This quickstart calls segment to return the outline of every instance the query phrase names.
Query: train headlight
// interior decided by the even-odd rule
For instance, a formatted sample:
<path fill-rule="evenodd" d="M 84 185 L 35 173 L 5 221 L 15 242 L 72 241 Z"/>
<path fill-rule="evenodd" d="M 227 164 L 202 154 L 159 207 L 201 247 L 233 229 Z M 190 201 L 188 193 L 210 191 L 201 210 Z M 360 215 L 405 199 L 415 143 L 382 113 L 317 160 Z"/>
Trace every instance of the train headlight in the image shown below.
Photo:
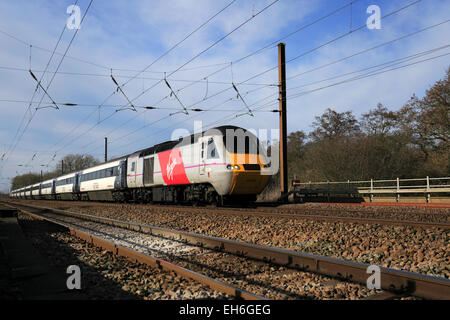
<path fill-rule="evenodd" d="M 240 170 L 240 166 L 239 165 L 235 165 L 232 167 L 236 170 Z"/>
<path fill-rule="evenodd" d="M 226 168 L 229 170 L 231 170 L 233 168 L 231 164 L 228 164 Z"/>

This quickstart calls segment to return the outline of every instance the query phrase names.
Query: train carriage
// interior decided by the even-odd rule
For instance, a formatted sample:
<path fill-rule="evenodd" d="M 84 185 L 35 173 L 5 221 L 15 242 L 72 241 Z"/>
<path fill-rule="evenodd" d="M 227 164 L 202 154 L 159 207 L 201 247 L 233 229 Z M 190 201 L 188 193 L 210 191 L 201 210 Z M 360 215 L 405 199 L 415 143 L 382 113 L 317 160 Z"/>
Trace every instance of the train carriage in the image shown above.
<path fill-rule="evenodd" d="M 26 199 L 31 199 L 31 186 L 28 186 L 24 188 L 23 193 L 23 198 Z"/>
<path fill-rule="evenodd" d="M 41 189 L 40 198 L 49 200 L 54 198 L 55 190 L 55 180 L 51 179 L 52 180 L 47 180 L 41 183 Z"/>
<path fill-rule="evenodd" d="M 76 194 L 74 194 L 75 173 L 69 173 L 71 174 L 64 175 L 55 179 L 55 198 L 58 200 L 76 200 Z"/>
<path fill-rule="evenodd" d="M 115 201 L 115 190 L 124 188 L 122 181 L 124 177 L 122 174 L 122 169 L 125 158 L 123 158 L 84 170 L 78 173 L 79 185 L 79 190 L 77 190 L 80 194 L 82 200 Z"/>
<path fill-rule="evenodd" d="M 31 199 L 40 199 L 40 183 L 39 183 L 32 185 L 31 188 Z"/>

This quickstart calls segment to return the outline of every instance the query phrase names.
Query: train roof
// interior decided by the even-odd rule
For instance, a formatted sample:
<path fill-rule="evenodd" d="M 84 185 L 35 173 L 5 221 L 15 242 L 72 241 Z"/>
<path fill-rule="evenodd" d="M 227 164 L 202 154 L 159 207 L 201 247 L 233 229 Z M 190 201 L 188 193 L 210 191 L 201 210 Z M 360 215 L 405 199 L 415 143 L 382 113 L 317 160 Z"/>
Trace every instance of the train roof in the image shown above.
<path fill-rule="evenodd" d="M 108 168 L 115 166 L 119 165 L 118 164 L 121 160 L 125 160 L 125 157 L 120 157 L 122 158 L 118 158 L 110 160 L 107 162 L 96 165 L 89 168 L 84 169 L 79 171 L 78 172 L 83 174 L 93 172 L 97 170 L 100 170 Z"/>

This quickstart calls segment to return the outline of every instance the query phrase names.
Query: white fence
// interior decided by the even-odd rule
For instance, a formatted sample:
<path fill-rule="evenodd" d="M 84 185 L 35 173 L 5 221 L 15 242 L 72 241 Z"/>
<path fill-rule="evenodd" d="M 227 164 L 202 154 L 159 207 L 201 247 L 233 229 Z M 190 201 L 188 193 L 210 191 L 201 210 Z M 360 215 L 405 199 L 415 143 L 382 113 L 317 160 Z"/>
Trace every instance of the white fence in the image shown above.
<path fill-rule="evenodd" d="M 325 182 L 301 182 L 294 180 L 292 184 L 294 188 L 294 193 L 310 194 L 315 193 L 332 194 L 341 193 L 366 195 L 370 196 L 372 202 L 374 195 L 396 195 L 398 201 L 400 194 L 422 194 L 426 196 L 428 202 L 430 202 L 430 198 L 432 194 L 437 193 L 445 194 L 446 193 L 450 194 L 450 177 L 443 177 L 435 178 L 425 177 L 427 178 L 403 179 L 398 178 L 394 180 L 375 180 L 373 179 L 365 181 L 350 181 L 350 180 L 338 182 L 327 181 Z"/>

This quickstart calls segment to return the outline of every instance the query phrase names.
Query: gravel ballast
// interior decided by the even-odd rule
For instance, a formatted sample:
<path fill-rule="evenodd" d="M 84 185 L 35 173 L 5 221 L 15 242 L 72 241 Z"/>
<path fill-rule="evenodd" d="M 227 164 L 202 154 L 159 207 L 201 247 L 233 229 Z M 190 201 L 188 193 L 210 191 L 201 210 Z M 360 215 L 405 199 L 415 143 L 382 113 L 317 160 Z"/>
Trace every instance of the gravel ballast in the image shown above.
<path fill-rule="evenodd" d="M 377 291 L 370 290 L 364 285 L 346 282 L 333 281 L 331 278 L 307 272 L 303 272 L 265 263 L 257 262 L 249 259 L 188 244 L 175 240 L 163 238 L 153 235 L 111 226 L 95 222 L 82 220 L 57 214 L 45 213 L 44 216 L 69 226 L 73 226 L 77 229 L 135 251 L 157 257 L 224 282 L 269 299 L 360 299 L 373 295 Z"/>
<path fill-rule="evenodd" d="M 185 299 L 225 299 L 230 297 L 222 293 L 213 290 L 195 281 L 183 278 L 172 272 L 163 271 L 146 265 L 133 263 L 122 257 L 114 257 L 111 252 L 101 250 L 73 236 L 65 228 L 46 227 L 47 232 L 43 232 L 41 224 L 49 224 L 34 220 L 23 214 L 19 214 L 19 222 L 25 234 L 40 253 L 58 270 L 67 277 L 66 270 L 69 265 L 78 265 L 81 270 L 81 295 L 86 299 L 100 299 L 104 300 L 117 299 L 123 300 L 134 299 L 156 300 Z"/>
<path fill-rule="evenodd" d="M 210 209 L 181 211 L 176 208 L 145 205 L 79 202 L 47 201 L 25 201 L 40 206 L 46 206 L 102 216 L 198 233 L 252 243 L 289 249 L 391 268 L 450 278 L 450 246 L 449 231 L 437 228 L 428 228 L 335 222 L 327 222 L 241 215 L 227 215 L 225 211 Z M 342 206 L 338 215 L 345 215 L 346 208 Z M 379 207 L 371 207 L 370 211 L 375 211 Z"/>

